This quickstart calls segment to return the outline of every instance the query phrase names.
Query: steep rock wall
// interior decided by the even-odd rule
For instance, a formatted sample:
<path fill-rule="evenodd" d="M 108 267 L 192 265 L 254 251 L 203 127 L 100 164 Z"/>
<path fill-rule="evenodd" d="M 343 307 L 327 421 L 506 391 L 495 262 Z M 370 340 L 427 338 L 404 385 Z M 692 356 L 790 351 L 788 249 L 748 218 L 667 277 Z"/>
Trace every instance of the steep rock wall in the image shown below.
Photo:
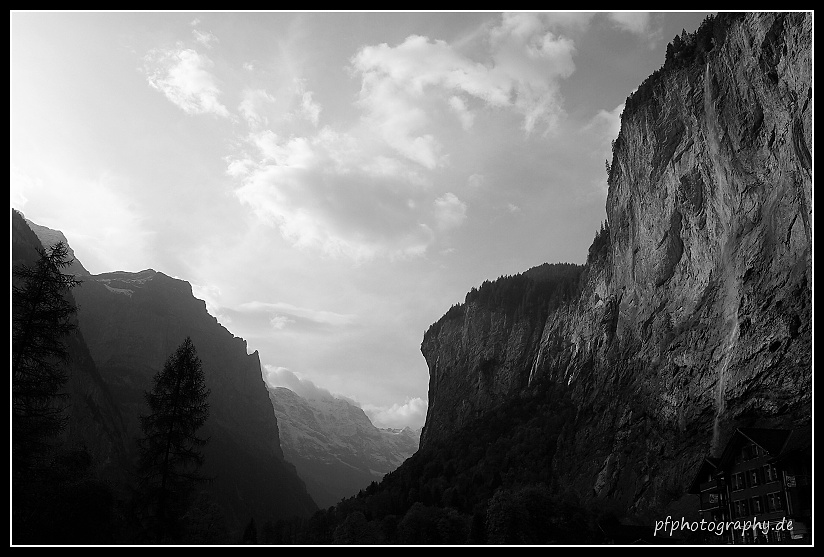
<path fill-rule="evenodd" d="M 430 369 L 430 405 L 422 443 L 447 437 L 473 415 L 480 415 L 541 377 L 567 386 L 566 395 L 579 410 L 560 438 L 554 464 L 563 484 L 583 497 L 608 498 L 633 513 L 656 512 L 680 498 L 700 458 L 721 448 L 733 428 L 741 425 L 791 426 L 810 421 L 812 393 L 811 344 L 812 250 L 811 173 L 812 111 L 811 14 L 721 14 L 693 38 L 693 43 L 648 80 L 628 99 L 613 151 L 607 205 L 609 244 L 599 257 L 591 258 L 581 280 L 579 296 L 540 323 L 502 324 L 490 309 L 481 318 L 468 305 L 462 317 L 444 321 L 422 348 Z M 494 362 L 485 372 L 497 381 L 496 389 L 480 389 L 480 360 Z M 540 342 L 519 340 L 533 337 L 540 330 Z"/>

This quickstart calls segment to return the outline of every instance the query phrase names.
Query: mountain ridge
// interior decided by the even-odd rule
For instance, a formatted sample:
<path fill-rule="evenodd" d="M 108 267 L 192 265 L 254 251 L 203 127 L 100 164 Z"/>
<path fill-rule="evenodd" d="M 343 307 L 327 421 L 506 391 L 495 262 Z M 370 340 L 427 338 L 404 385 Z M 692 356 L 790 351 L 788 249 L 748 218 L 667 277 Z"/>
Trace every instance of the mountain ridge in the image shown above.
<path fill-rule="evenodd" d="M 124 419 L 128 459 L 133 461 L 136 455 L 134 441 L 140 434 L 139 417 L 147 411 L 142 393 L 150 390 L 152 377 L 162 368 L 167 358 L 186 336 L 191 336 L 202 362 L 210 395 L 211 416 L 202 429 L 210 439 L 205 448 L 204 474 L 212 478 L 208 489 L 222 509 L 230 529 L 236 533 L 253 518 L 263 521 L 296 515 L 307 516 L 318 509 L 292 465 L 283 459 L 276 417 L 269 402 L 257 351 L 248 354 L 246 341 L 235 336 L 208 313 L 205 302 L 194 297 L 190 283 L 151 269 L 135 272 L 117 271 L 85 276 L 73 293 L 78 305 L 77 320 L 93 360 Z M 37 226 L 35 231 L 46 239 L 65 238 L 60 232 Z"/>
<path fill-rule="evenodd" d="M 343 399 L 330 396 L 318 397 L 304 397 L 285 387 L 269 387 L 269 395 L 278 420 L 285 459 L 295 465 L 313 498 L 322 509 L 331 506 L 344 498 L 352 496 L 393 470 L 417 450 L 419 431 L 408 427 L 397 430 L 375 427 L 362 409 Z"/>

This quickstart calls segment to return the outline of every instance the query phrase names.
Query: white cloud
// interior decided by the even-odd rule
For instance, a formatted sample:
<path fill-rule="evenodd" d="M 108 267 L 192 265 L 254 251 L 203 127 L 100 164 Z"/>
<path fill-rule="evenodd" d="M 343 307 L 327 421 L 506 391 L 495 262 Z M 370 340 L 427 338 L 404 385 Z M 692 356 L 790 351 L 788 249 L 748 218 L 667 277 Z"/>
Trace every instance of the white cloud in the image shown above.
<path fill-rule="evenodd" d="M 403 259 L 423 255 L 439 235 L 462 225 L 467 217 L 467 204 L 454 194 L 435 187 L 433 172 L 452 161 L 441 133 L 460 133 L 477 125 L 479 115 L 491 108 L 519 114 L 525 131 L 550 131 L 562 114 L 557 82 L 573 73 L 574 42 L 561 34 L 568 29 L 578 29 L 586 18 L 553 18 L 540 14 L 506 14 L 494 24 L 482 28 L 475 40 L 482 51 L 471 59 L 465 44 L 457 45 L 412 34 L 395 47 L 383 44 L 362 47 L 350 60 L 353 73 L 362 82 L 356 107 L 364 110 L 360 119 L 348 130 L 334 130 L 327 126 L 307 134 L 298 119 L 318 125 L 321 109 L 304 79 L 296 78 L 277 94 L 280 109 L 269 111 L 267 121 L 259 107 L 270 105 L 271 95 L 247 91 L 239 109 L 251 129 L 244 141 L 245 147 L 228 160 L 227 174 L 238 180 L 235 197 L 296 248 L 317 250 L 328 256 L 349 258 L 357 262 L 378 258 Z M 476 173 L 467 180 L 471 188 L 481 187 L 485 177 Z"/>
<path fill-rule="evenodd" d="M 237 109 L 246 120 L 250 127 L 255 127 L 268 124 L 268 118 L 260 113 L 266 108 L 266 105 L 271 105 L 277 100 L 263 89 L 245 89 L 242 94 L 242 100 Z"/>
<path fill-rule="evenodd" d="M 244 70 L 249 71 L 254 71 L 255 69 L 255 65 L 251 62 L 244 62 L 242 66 Z"/>
<path fill-rule="evenodd" d="M 590 121 L 584 129 L 593 129 L 601 135 L 601 141 L 611 143 L 612 140 L 616 139 L 620 131 L 621 121 L 621 115 L 624 109 L 624 102 L 609 111 L 601 109 Z"/>
<path fill-rule="evenodd" d="M 657 47 L 663 36 L 663 28 L 659 25 L 655 25 L 652 16 L 649 12 L 612 12 L 607 15 L 612 24 L 623 31 L 631 33 L 646 41 L 648 48 L 653 49 Z"/>
<path fill-rule="evenodd" d="M 507 208 L 510 213 L 516 213 L 521 212 L 521 208 L 516 205 L 512 203 L 508 203 Z"/>
<path fill-rule="evenodd" d="M 470 188 L 476 189 L 481 188 L 485 184 L 486 180 L 485 176 L 480 174 L 475 173 L 469 176 L 467 183 Z"/>
<path fill-rule="evenodd" d="M 312 100 L 313 92 L 304 92 L 301 97 L 301 112 L 314 126 L 318 126 L 319 116 L 322 107 L 317 103 Z"/>
<path fill-rule="evenodd" d="M 465 221 L 467 207 L 465 203 L 461 201 L 452 192 L 448 192 L 434 201 L 435 211 L 438 227 L 443 230 L 446 230 L 459 227 Z"/>
<path fill-rule="evenodd" d="M 403 428 L 407 426 L 417 429 L 423 426 L 426 418 L 427 401 L 419 397 L 407 397 L 403 404 L 396 403 L 390 406 L 382 406 L 366 404 L 362 404 L 352 398 L 337 394 L 317 385 L 312 381 L 284 367 L 263 364 L 262 377 L 269 388 L 283 387 L 308 400 L 343 400 L 354 406 L 361 408 L 375 426 L 381 428 Z"/>
<path fill-rule="evenodd" d="M 318 310 L 296 306 L 285 302 L 264 302 L 254 301 L 240 304 L 237 309 L 242 312 L 266 312 L 271 313 L 281 322 L 292 317 L 299 317 L 317 323 L 336 326 L 342 326 L 352 324 L 355 320 L 356 316 L 349 314 L 341 314 L 324 310 Z"/>
<path fill-rule="evenodd" d="M 394 48 L 384 44 L 363 47 L 351 60 L 353 69 L 361 78 L 360 106 L 366 111 L 364 120 L 378 132 L 383 140 L 400 154 L 428 169 L 432 169 L 445 163 L 443 149 L 434 132 L 436 124 L 431 115 L 445 105 L 454 111 L 465 130 L 472 126 L 474 115 L 468 111 L 464 96 L 475 98 L 490 107 L 511 109 L 523 117 L 523 129 L 528 133 L 543 123 L 546 132 L 553 129 L 562 112 L 557 86 L 558 80 L 568 77 L 574 70 L 572 56 L 575 50 L 573 41 L 551 30 L 552 22 L 538 14 L 504 14 L 499 25 L 489 29 L 486 34 L 487 60 L 482 62 L 471 59 L 447 42 L 413 34 Z"/>
<path fill-rule="evenodd" d="M 250 207 L 260 219 L 277 228 L 283 237 L 299 248 L 316 249 L 330 256 L 341 256 L 361 261 L 383 256 L 395 259 L 420 256 L 434 239 L 432 231 L 425 221 L 433 216 L 410 206 L 409 199 L 421 196 L 427 182 L 405 163 L 382 154 L 366 139 L 324 128 L 312 137 L 282 138 L 270 130 L 250 134 L 247 141 L 256 153 L 231 160 L 227 172 L 240 178 L 241 184 L 235 193 L 239 200 Z"/>
<path fill-rule="evenodd" d="M 453 96 L 449 98 L 449 105 L 459 118 L 462 126 L 465 130 L 469 130 L 472 126 L 474 121 L 474 114 L 469 111 L 464 101 L 459 96 Z"/>
<path fill-rule="evenodd" d="M 226 160 L 228 164 L 226 174 L 233 177 L 240 177 L 249 173 L 250 169 L 254 166 L 254 162 L 248 158 L 242 159 L 232 159 L 230 158 Z"/>
<path fill-rule="evenodd" d="M 383 428 L 389 427 L 394 428 L 402 428 L 408 426 L 415 428 L 419 428 L 423 426 L 425 422 L 427 409 L 427 402 L 423 399 L 419 397 L 409 398 L 402 404 L 395 403 L 391 406 L 380 406 L 363 404 L 362 408 L 375 426 Z"/>
<path fill-rule="evenodd" d="M 230 117 L 229 111 L 217 100 L 221 93 L 216 83 L 216 78 L 208 71 L 214 64 L 209 58 L 191 49 L 181 49 L 173 50 L 153 49 L 144 58 L 145 64 L 144 69 L 150 86 L 162 92 L 170 101 L 189 114 L 201 114 L 210 113 L 223 117 Z"/>
<path fill-rule="evenodd" d="M 212 48 L 212 43 L 216 43 L 219 42 L 217 37 L 209 31 L 203 32 L 193 28 L 192 32 L 195 40 L 207 48 Z"/>
<path fill-rule="evenodd" d="M 12 207 L 22 211 L 25 207 L 29 200 L 25 192 L 35 190 L 43 190 L 43 183 L 42 179 L 33 178 L 22 171 L 13 165 L 11 169 L 10 190 L 11 203 Z"/>
<path fill-rule="evenodd" d="M 292 391 L 302 397 L 311 400 L 330 400 L 338 398 L 326 389 L 317 386 L 310 380 L 301 378 L 295 373 L 284 367 L 275 366 L 264 364 L 263 368 L 263 379 L 270 388 L 279 387 L 284 387 Z"/>
<path fill-rule="evenodd" d="M 609 17 L 614 24 L 621 29 L 635 34 L 642 35 L 647 33 L 650 23 L 650 12 L 610 12 Z"/>
<path fill-rule="evenodd" d="M 282 330 L 287 324 L 291 323 L 295 323 L 295 319 L 290 319 L 287 315 L 276 314 L 270 319 L 270 323 L 274 329 L 278 330 Z"/>

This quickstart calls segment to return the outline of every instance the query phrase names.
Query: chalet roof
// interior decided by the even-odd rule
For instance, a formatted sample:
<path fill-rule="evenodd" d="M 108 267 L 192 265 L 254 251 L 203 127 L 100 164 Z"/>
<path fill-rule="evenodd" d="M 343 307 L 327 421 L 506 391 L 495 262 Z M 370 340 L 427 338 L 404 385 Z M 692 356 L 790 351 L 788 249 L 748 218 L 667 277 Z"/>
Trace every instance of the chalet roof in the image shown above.
<path fill-rule="evenodd" d="M 699 468 L 689 486 L 687 492 L 691 494 L 700 494 L 700 484 L 705 482 L 701 480 L 710 473 L 715 472 L 718 468 L 720 460 L 719 458 L 707 456 L 703 460 Z"/>
<path fill-rule="evenodd" d="M 737 428 L 728 442 L 721 456 L 719 466 L 725 468 L 733 461 L 736 454 L 740 447 L 746 442 L 752 442 L 764 449 L 769 455 L 776 457 L 780 454 L 785 444 L 791 433 L 791 430 L 783 429 L 755 428 Z"/>

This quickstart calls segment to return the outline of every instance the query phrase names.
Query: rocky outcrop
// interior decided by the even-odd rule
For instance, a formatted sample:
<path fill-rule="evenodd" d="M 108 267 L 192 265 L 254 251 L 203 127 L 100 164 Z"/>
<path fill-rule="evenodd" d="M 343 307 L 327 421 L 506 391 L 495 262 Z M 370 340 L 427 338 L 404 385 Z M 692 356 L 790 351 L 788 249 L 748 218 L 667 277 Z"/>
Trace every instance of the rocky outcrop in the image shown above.
<path fill-rule="evenodd" d="M 270 388 L 269 394 L 280 428 L 280 439 L 286 460 L 294 464 L 313 498 L 322 509 L 331 506 L 346 497 L 351 497 L 396 468 L 417 450 L 420 432 L 407 428 L 400 430 L 379 429 L 373 425 L 362 409 L 342 399 L 330 397 L 316 398 L 305 398 L 284 387 Z"/>
<path fill-rule="evenodd" d="M 610 167 L 607 242 L 592 254 L 579 282 L 576 296 L 541 320 L 505 321 L 495 308 L 482 309 L 469 301 L 456 312 L 453 308 L 424 338 L 422 349 L 430 370 L 429 410 L 421 445 L 446 437 L 468 421 L 544 379 L 565 387 L 565 396 L 579 411 L 559 439 L 553 466 L 562 483 L 584 497 L 609 498 L 635 514 L 660 511 L 681 497 L 696 466 L 706 453 L 719 449 L 736 426 L 790 426 L 810 422 L 812 397 L 811 144 L 812 140 L 811 13 L 721 14 L 684 39 L 681 49 L 669 53 L 667 63 L 627 100 Z"/>

